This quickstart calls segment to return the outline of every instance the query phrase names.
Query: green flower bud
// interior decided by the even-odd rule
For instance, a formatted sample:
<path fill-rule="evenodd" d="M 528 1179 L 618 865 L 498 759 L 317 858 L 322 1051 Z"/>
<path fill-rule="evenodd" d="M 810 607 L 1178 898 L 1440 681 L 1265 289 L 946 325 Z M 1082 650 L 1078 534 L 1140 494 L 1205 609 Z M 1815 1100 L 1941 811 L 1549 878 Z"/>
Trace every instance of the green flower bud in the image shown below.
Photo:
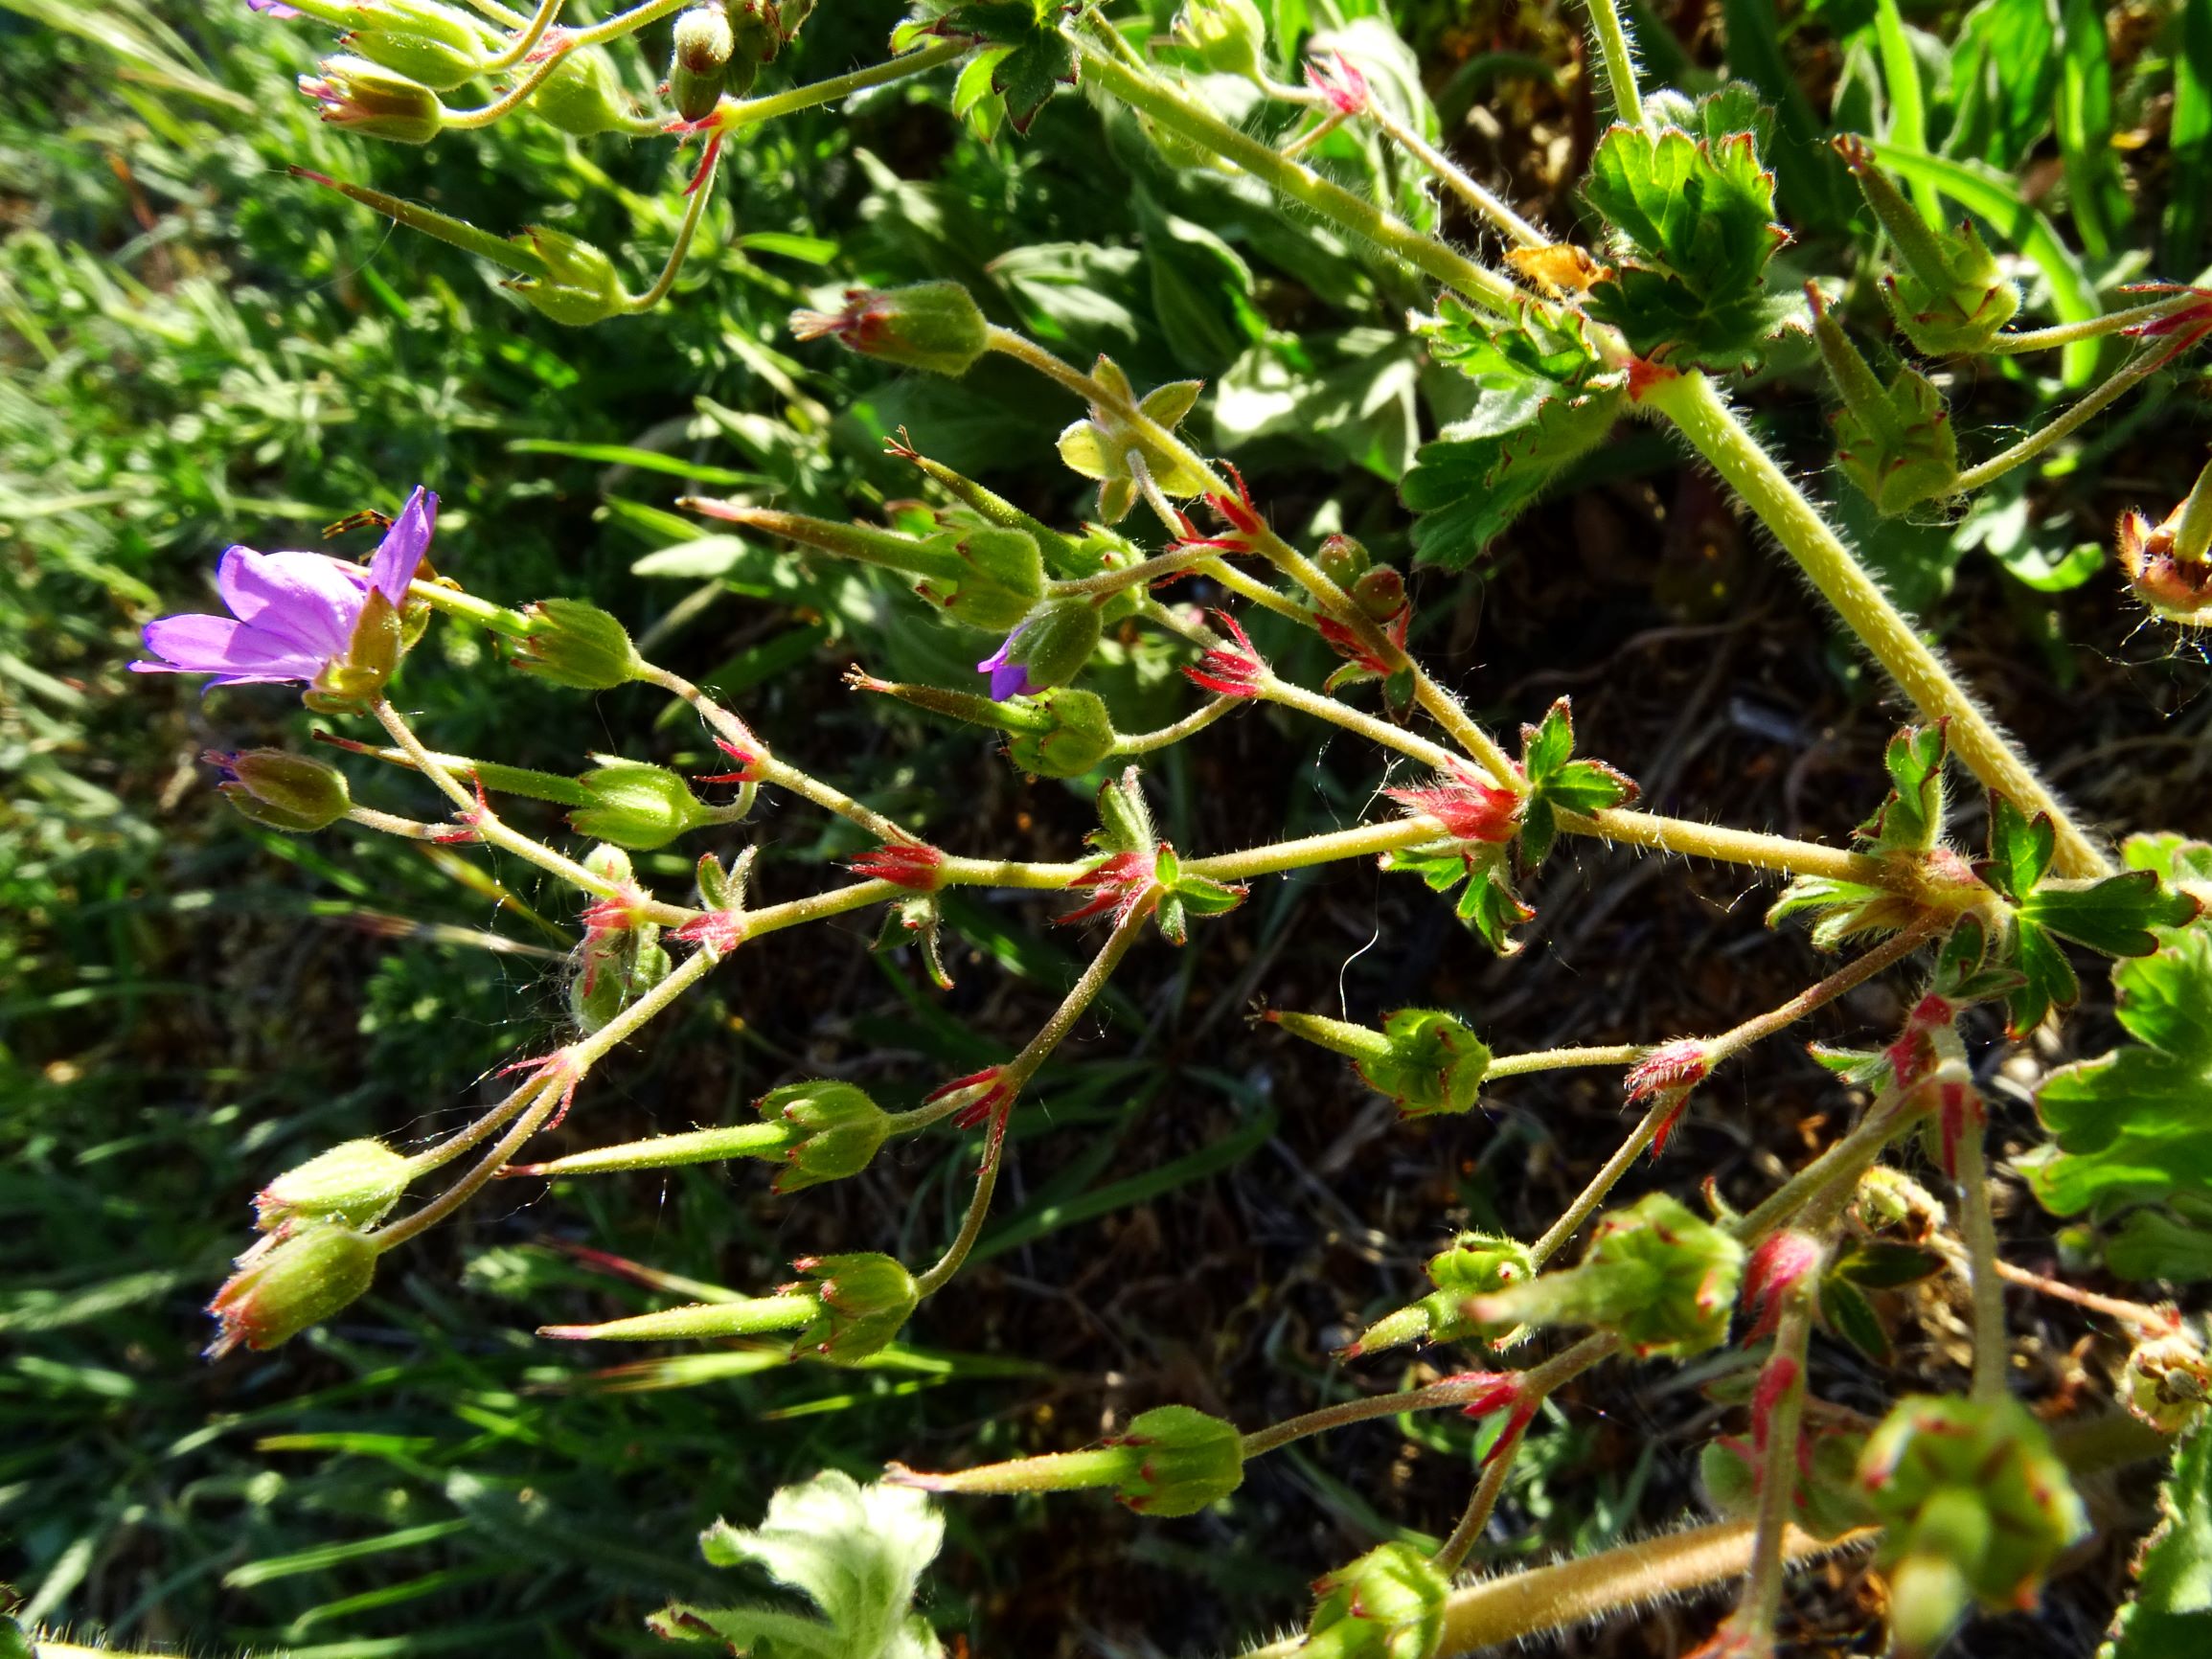
<path fill-rule="evenodd" d="M 589 1035 L 603 1029 L 671 972 L 673 964 L 660 939 L 660 927 L 651 923 L 641 923 L 633 927 L 588 935 L 576 952 L 568 990 L 571 1014 L 582 1034 Z"/>
<path fill-rule="evenodd" d="M 1377 622 L 1387 622 L 1398 616 L 1407 603 L 1407 591 L 1403 577 L 1395 567 L 1387 564 L 1377 564 L 1365 571 L 1352 585 L 1351 595 L 1363 612 Z"/>
<path fill-rule="evenodd" d="M 1102 608 L 1084 598 L 1056 601 L 1024 625 L 1007 658 L 1025 667 L 1030 684 L 1039 689 L 1064 685 L 1072 681 L 1088 663 L 1102 637 Z"/>
<path fill-rule="evenodd" d="M 543 262 L 544 276 L 516 279 L 506 284 L 544 315 L 564 326 L 587 327 L 626 311 L 629 298 L 610 257 L 594 245 L 567 234 L 542 226 L 528 227 L 521 237 Z"/>
<path fill-rule="evenodd" d="M 1006 752 L 1015 765 L 1026 775 L 1057 779 L 1077 778 L 1094 769 L 1112 753 L 1118 740 L 1107 708 L 1096 693 L 1061 686 L 1000 707 L 1011 710 L 1019 705 L 1018 716 L 1025 724 L 1012 730 Z"/>
<path fill-rule="evenodd" d="M 373 1281 L 377 1250 L 362 1234 L 346 1225 L 320 1224 L 285 1234 L 272 1234 L 238 1260 L 238 1271 L 226 1282 L 208 1307 L 220 1328 L 207 1353 L 217 1358 L 242 1343 L 256 1352 L 270 1349 L 340 1311 L 367 1291 Z"/>
<path fill-rule="evenodd" d="M 777 11 L 783 37 L 787 42 L 795 37 L 815 8 L 815 0 L 783 0 Z"/>
<path fill-rule="evenodd" d="M 344 818 L 352 808 L 349 785 L 343 774 L 323 761 L 275 749 L 257 749 L 232 754 L 210 751 L 202 758 L 228 774 L 217 788 L 236 810 L 254 822 L 290 833 L 313 833 Z"/>
<path fill-rule="evenodd" d="M 1815 341 L 1844 404 L 1834 416 L 1839 466 L 1884 515 L 1896 515 L 1922 502 L 1954 492 L 1958 471 L 1956 440 L 1945 400 L 1932 383 L 1908 366 L 1901 366 L 1885 387 L 1828 309 L 1816 284 L 1807 284 L 1807 294 L 1813 312 Z"/>
<path fill-rule="evenodd" d="M 955 282 L 937 281 L 888 290 L 846 289 L 843 307 L 836 311 L 799 310 L 791 314 L 790 327 L 795 337 L 805 342 L 829 336 L 858 354 L 954 377 L 964 375 L 989 349 L 989 323 L 967 289 Z"/>
<path fill-rule="evenodd" d="M 466 14 L 427 0 L 408 0 L 403 4 L 384 4 L 356 8 L 368 25 L 346 34 L 342 42 L 352 53 L 437 91 L 449 91 L 482 73 L 486 58 L 484 32 Z"/>
<path fill-rule="evenodd" d="M 1139 1460 L 1114 1483 L 1117 1499 L 1141 1513 L 1166 1518 L 1193 1514 L 1233 1492 L 1243 1483 L 1243 1438 L 1233 1425 L 1186 1405 L 1168 1405 L 1145 1412 L 1133 1420 L 1127 1434 L 1108 1443 L 1141 1453 Z"/>
<path fill-rule="evenodd" d="M 640 761 L 609 761 L 579 778 L 590 803 L 569 813 L 569 824 L 579 833 L 635 851 L 654 851 L 683 834 L 716 821 L 716 815 L 696 800 L 685 781 L 668 768 Z"/>
<path fill-rule="evenodd" d="M 1465 1309 L 1470 1301 L 1531 1280 L 1537 1271 L 1527 1247 L 1511 1238 L 1477 1232 L 1462 1232 L 1449 1248 L 1431 1258 L 1425 1268 L 1435 1291 L 1372 1324 L 1344 1353 L 1347 1357 L 1382 1351 L 1408 1342 L 1451 1342 L 1478 1339 L 1494 1346 L 1506 1346 L 1521 1334 L 1515 1325 L 1483 1324 L 1469 1317 Z"/>
<path fill-rule="evenodd" d="M 1467 1315 L 1488 1323 L 1522 1321 L 1535 1325 L 1582 1324 L 1615 1330 L 1640 1357 L 1681 1357 L 1724 1343 L 1745 1253 L 1739 1242 L 1664 1193 L 1653 1193 L 1633 1206 L 1601 1216 L 1582 1263 L 1574 1269 L 1547 1275 L 1471 1300 Z"/>
<path fill-rule="evenodd" d="M 1918 1655 L 1935 1648 L 1973 1602 L 1992 1611 L 2031 1605 L 2051 1564 L 2087 1527 L 2087 1515 L 2041 1424 L 2018 1400 L 1920 1397 L 1901 1400 L 1870 1437 L 1859 1461 L 1858 1489 L 1885 1531 L 1876 1561 L 1890 1573 L 1892 1628 L 1900 1652 Z"/>
<path fill-rule="evenodd" d="M 927 547 L 951 552 L 961 571 L 948 592 L 926 580 L 920 590 L 962 621 L 995 633 L 1015 626 L 1031 614 L 1043 595 L 1045 580 L 1041 554 L 1035 539 L 1022 531 L 983 528 L 928 538 Z"/>
<path fill-rule="evenodd" d="M 1173 39 L 1195 52 L 1208 70 L 1218 73 L 1261 80 L 1266 38 L 1266 21 L 1251 0 L 1188 0 L 1173 23 Z"/>
<path fill-rule="evenodd" d="M 817 1184 L 856 1174 L 869 1164 L 889 1133 L 890 1119 L 862 1089 L 843 1081 L 809 1080 L 779 1086 L 761 1098 L 755 1108 L 764 1121 L 782 1124 L 803 1137 L 786 1152 L 786 1168 L 773 1184 L 778 1194 L 793 1193 Z"/>
<path fill-rule="evenodd" d="M 793 1264 L 803 1277 L 794 1289 L 818 1298 L 822 1310 L 798 1333 L 793 1352 L 810 1351 L 835 1364 L 853 1364 L 878 1353 L 891 1342 L 911 1316 L 920 1297 L 913 1276 L 897 1261 L 878 1253 L 851 1253 L 800 1260 Z"/>
<path fill-rule="evenodd" d="M 265 1232 L 297 1222 L 334 1221 L 355 1228 L 368 1228 L 379 1220 L 401 1196 L 410 1179 L 410 1161 L 376 1139 L 360 1139 L 344 1143 L 280 1175 L 256 1196 L 257 1227 Z"/>
<path fill-rule="evenodd" d="M 1339 534 L 1326 537 L 1317 551 L 1316 559 L 1321 569 L 1339 587 L 1348 590 L 1370 567 L 1370 556 L 1362 544 L 1351 536 Z"/>
<path fill-rule="evenodd" d="M 737 40 L 727 12 L 718 0 L 688 9 L 679 15 L 674 28 L 673 55 L 667 77 L 669 96 L 678 115 L 686 121 L 697 121 L 712 112 L 722 94 Z"/>
<path fill-rule="evenodd" d="M 572 599 L 551 599 L 527 607 L 529 633 L 513 642 L 513 660 L 520 669 L 562 686 L 594 691 L 611 689 L 638 677 L 642 664 L 627 630 L 614 616 L 595 605 Z"/>
<path fill-rule="evenodd" d="M 1874 164 L 1863 141 L 1846 134 L 1834 143 L 1857 179 L 1868 204 L 1888 233 L 1906 268 L 1883 279 L 1883 293 L 1898 326 L 1917 349 L 1931 355 L 1977 352 L 1985 349 L 2019 308 L 2018 285 L 2005 276 L 1971 223 L 1963 222 L 1954 236 L 1933 232 L 1913 205 Z"/>
<path fill-rule="evenodd" d="M 786 36 L 776 0 L 729 0 L 729 17 L 733 28 L 737 57 L 755 67 L 774 60 Z"/>
<path fill-rule="evenodd" d="M 587 47 L 569 50 L 544 82 L 531 96 L 527 104 L 538 117 L 557 129 L 576 137 L 593 137 L 622 126 L 628 118 L 612 62 L 602 48 Z"/>
<path fill-rule="evenodd" d="M 1443 1011 L 1407 1009 L 1387 1015 L 1381 1031 L 1314 1015 L 1270 1011 L 1265 1017 L 1295 1035 L 1350 1057 L 1364 1082 L 1398 1104 L 1404 1118 L 1464 1113 L 1474 1104 L 1491 1060 L 1491 1051 L 1462 1020 Z"/>
<path fill-rule="evenodd" d="M 361 57 L 341 55 L 321 60 L 317 74 L 299 77 L 299 91 L 320 103 L 322 121 L 372 137 L 411 144 L 426 144 L 442 130 L 445 112 L 435 93 L 424 85 Z"/>
<path fill-rule="evenodd" d="M 1441 1644 L 1446 1601 L 1450 1589 L 1449 1576 L 1410 1544 L 1388 1542 L 1315 1581 L 1317 1599 L 1299 1655 L 1304 1659 L 1431 1659 Z"/>

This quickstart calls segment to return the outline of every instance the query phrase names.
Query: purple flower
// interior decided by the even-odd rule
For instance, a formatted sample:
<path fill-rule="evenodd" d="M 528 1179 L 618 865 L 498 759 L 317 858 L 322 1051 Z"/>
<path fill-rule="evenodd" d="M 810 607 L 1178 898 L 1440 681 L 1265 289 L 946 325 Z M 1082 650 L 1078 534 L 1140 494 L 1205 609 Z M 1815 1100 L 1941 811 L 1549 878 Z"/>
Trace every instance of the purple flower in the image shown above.
<path fill-rule="evenodd" d="M 239 545 L 227 549 L 218 567 L 218 590 L 232 616 L 194 614 L 160 618 L 144 628 L 144 646 L 158 660 L 134 662 L 133 671 L 205 673 L 217 676 L 210 684 L 315 682 L 330 665 L 347 658 L 358 620 L 372 591 L 381 593 L 396 609 L 403 607 L 408 589 L 432 537 L 438 497 L 419 486 L 387 532 L 367 570 L 321 554 L 288 551 L 265 554 Z"/>
<path fill-rule="evenodd" d="M 295 20 L 304 14 L 300 11 L 281 0 L 245 0 L 249 10 L 264 13 L 281 20 Z"/>
<path fill-rule="evenodd" d="M 1004 701 L 1015 696 L 1031 694 L 1036 689 L 1029 678 L 1026 664 L 1008 660 L 1015 643 L 1028 625 L 1024 623 L 1009 634 L 995 654 L 975 665 L 977 671 L 988 674 L 991 680 L 991 694 L 993 701 Z"/>

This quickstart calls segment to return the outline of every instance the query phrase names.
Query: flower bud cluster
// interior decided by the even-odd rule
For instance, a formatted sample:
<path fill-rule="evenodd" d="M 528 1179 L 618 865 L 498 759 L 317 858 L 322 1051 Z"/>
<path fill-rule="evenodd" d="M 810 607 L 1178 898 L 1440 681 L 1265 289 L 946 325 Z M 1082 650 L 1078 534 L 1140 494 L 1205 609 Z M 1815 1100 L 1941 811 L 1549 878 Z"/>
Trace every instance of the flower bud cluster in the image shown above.
<path fill-rule="evenodd" d="M 1449 1575 L 1411 1545 L 1390 1541 L 1315 1581 L 1316 1603 L 1299 1652 L 1303 1659 L 1430 1659 L 1441 1643 L 1446 1602 L 1450 1590 Z"/>
<path fill-rule="evenodd" d="M 1492 1059 L 1491 1050 L 1461 1019 L 1444 1011 L 1406 1009 L 1388 1014 L 1380 1031 L 1322 1016 L 1271 1011 L 1262 1016 L 1294 1035 L 1350 1057 L 1362 1080 L 1397 1104 L 1403 1117 L 1465 1114 L 1475 1102 Z"/>
<path fill-rule="evenodd" d="M 1537 1269 L 1527 1246 L 1506 1237 L 1477 1232 L 1461 1232 L 1449 1248 L 1430 1258 L 1425 1270 L 1435 1291 L 1376 1322 L 1340 1352 L 1347 1358 L 1381 1351 L 1408 1342 L 1435 1343 L 1478 1340 L 1498 1348 L 1511 1344 L 1520 1333 L 1515 1325 L 1486 1324 L 1470 1317 L 1466 1308 L 1472 1300 L 1534 1279 Z"/>
<path fill-rule="evenodd" d="M 1632 1206 L 1601 1216 L 1581 1265 L 1471 1299 L 1467 1315 L 1486 1323 L 1575 1324 L 1595 1326 L 1617 1333 L 1639 1357 L 1682 1357 L 1724 1343 L 1744 1258 L 1743 1245 L 1663 1193 L 1653 1193 Z"/>

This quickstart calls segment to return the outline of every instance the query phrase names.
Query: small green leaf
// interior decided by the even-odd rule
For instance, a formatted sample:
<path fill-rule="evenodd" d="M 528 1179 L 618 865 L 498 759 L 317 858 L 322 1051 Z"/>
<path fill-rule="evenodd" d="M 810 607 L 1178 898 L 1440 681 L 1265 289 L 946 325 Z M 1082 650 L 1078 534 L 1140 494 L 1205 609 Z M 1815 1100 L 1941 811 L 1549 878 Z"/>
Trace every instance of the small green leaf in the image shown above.
<path fill-rule="evenodd" d="M 1531 785 L 1540 785 L 1550 781 L 1573 753 L 1574 739 L 1570 700 L 1562 696 L 1554 703 L 1538 725 L 1523 725 L 1520 766 Z"/>
<path fill-rule="evenodd" d="M 1869 1302 L 1854 1284 L 1835 1271 L 1822 1278 L 1819 1293 L 1821 1313 L 1828 1326 L 1879 1365 L 1889 1365 L 1894 1356 L 1891 1341 Z"/>
<path fill-rule="evenodd" d="M 1662 355 L 1679 367 L 1739 368 L 1757 362 L 1760 343 L 1795 308 L 1795 299 L 1777 301 L 1765 289 L 1766 266 L 1788 234 L 1774 222 L 1773 176 L 1762 167 L 1753 131 L 1714 132 L 1702 118 L 1703 137 L 1672 125 L 1657 130 L 1616 124 L 1600 141 L 1585 189 L 1589 203 L 1626 243 L 1612 277 L 1598 283 L 1589 295 L 1594 314 L 1621 328 L 1639 356 Z M 1741 108 L 1732 102 L 1706 104 L 1714 119 Z"/>
<path fill-rule="evenodd" d="M 1059 30 L 1059 20 L 1065 8 L 1049 0 L 980 0 L 952 8 L 935 25 L 935 33 L 947 35 L 969 34 L 1007 50 L 990 73 L 990 89 L 1004 99 L 1009 119 L 1017 133 L 1026 134 L 1038 109 L 1061 87 L 1078 85 L 1080 71 L 1075 47 Z"/>
<path fill-rule="evenodd" d="M 1944 767 L 1948 742 L 1943 721 L 1928 727 L 1906 727 L 1894 736 L 1885 749 L 1884 765 L 1892 783 L 1892 792 L 1873 818 L 1859 828 L 1859 834 L 1873 844 L 1872 852 L 1927 852 L 1940 842 L 1947 815 Z"/>
<path fill-rule="evenodd" d="M 1988 885 L 2017 904 L 2030 896 L 2047 872 L 2055 851 L 2055 830 L 2048 813 L 2039 813 L 2032 822 L 2009 800 L 1999 795 L 1992 798 L 1988 858 L 1974 867 L 1977 875 Z"/>
<path fill-rule="evenodd" d="M 2159 1493 L 2160 1523 L 2137 1557 L 2137 1592 L 2115 1620 L 2114 1640 L 2100 1651 L 2099 1659 L 2159 1659 L 2212 1650 L 2212 1434 L 2201 1428 L 2179 1443 L 2169 1476 Z"/>
<path fill-rule="evenodd" d="M 1831 1271 L 1856 1284 L 1878 1289 L 1895 1288 L 1917 1283 L 1945 1270 L 1946 1259 L 1937 1252 L 1913 1245 L 1877 1240 L 1857 1241 L 1840 1252 Z"/>
<path fill-rule="evenodd" d="M 2149 957 L 2159 943 L 2152 929 L 2184 926 L 2197 913 L 2197 900 L 2164 887 L 2152 871 L 2144 870 L 2108 877 L 2085 886 L 2053 884 L 2040 889 L 2021 902 L 2020 914 L 2052 933 L 2105 954 L 2121 957 Z"/>

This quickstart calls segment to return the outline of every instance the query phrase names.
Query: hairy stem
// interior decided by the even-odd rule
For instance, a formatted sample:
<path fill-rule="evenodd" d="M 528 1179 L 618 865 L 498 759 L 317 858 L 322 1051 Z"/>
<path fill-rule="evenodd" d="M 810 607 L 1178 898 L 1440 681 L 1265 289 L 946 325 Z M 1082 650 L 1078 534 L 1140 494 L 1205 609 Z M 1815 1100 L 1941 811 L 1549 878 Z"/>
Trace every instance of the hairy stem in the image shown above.
<path fill-rule="evenodd" d="M 2072 433 L 2176 356 L 2179 347 L 2173 341 L 2155 341 L 2147 345 L 2113 375 L 2028 437 L 2000 453 L 1958 475 L 1955 488 L 1963 492 L 1977 489 L 2038 456 Z"/>
<path fill-rule="evenodd" d="M 2006 1333 L 2002 1281 L 1997 1270 L 1998 1251 L 1983 1142 L 1983 1131 L 1975 1130 L 1959 1137 L 1957 1156 L 1958 1224 L 1967 1252 L 1973 1312 L 1973 1354 L 1972 1396 L 1976 1401 L 1991 1405 L 2002 1399 L 2006 1394 L 2009 1347 Z"/>
<path fill-rule="evenodd" d="M 1791 483 L 1704 374 L 1665 375 L 1644 391 L 1642 400 L 1671 421 L 1745 500 L 1869 650 L 1927 718 L 1947 720 L 1953 752 L 1986 786 L 2007 797 L 2030 816 L 2048 812 L 2058 834 L 2057 864 L 2061 875 L 2090 878 L 2108 874 L 2110 863 L 1864 568 L 1810 500 Z"/>
<path fill-rule="evenodd" d="M 1643 114 L 1632 44 L 1614 0 L 1586 0 L 1586 8 L 1599 47 L 1606 81 L 1620 121 L 1632 126 L 1643 125 Z"/>

